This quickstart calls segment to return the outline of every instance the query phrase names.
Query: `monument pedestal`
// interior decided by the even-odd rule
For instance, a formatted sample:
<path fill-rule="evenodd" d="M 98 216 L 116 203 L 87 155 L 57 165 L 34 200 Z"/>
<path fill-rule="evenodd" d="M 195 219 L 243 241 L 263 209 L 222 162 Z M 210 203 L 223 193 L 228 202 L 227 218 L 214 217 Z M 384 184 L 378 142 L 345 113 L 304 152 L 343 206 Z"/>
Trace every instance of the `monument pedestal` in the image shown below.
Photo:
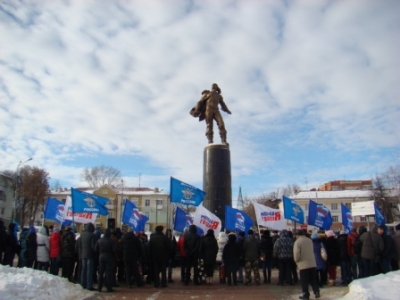
<path fill-rule="evenodd" d="M 204 148 L 203 175 L 203 191 L 207 193 L 204 199 L 203 206 L 220 218 L 222 222 L 222 228 L 225 229 L 225 205 L 232 206 L 231 172 L 230 153 L 229 147 L 223 144 L 210 144 Z"/>

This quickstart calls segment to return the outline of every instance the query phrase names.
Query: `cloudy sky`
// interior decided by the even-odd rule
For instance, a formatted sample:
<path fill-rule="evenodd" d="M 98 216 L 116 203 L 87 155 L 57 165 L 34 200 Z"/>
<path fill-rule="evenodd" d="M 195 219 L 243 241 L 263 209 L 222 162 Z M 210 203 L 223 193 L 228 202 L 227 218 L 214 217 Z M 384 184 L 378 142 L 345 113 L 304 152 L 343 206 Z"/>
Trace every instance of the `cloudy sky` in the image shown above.
<path fill-rule="evenodd" d="M 64 187 L 85 186 L 80 177 L 83 167 L 107 165 L 121 170 L 126 185 L 135 186 L 159 187 L 168 192 L 170 175 L 202 189 L 203 148 L 207 145 L 204 122 L 199 122 L 188 113 L 200 98 L 202 89 L 210 88 L 213 82 L 218 83 L 232 115 L 223 114 L 231 150 L 233 198 L 235 202 L 240 185 L 243 195 L 255 196 L 292 183 L 300 184 L 304 189 L 335 179 L 368 179 L 400 161 L 400 57 L 399 52 L 400 2 L 383 0 L 321 1 L 234 1 L 230 0 L 206 1 L 185 0 L 135 1 L 77 1 L 2 0 L 0 6 L 0 168 L 15 170 L 19 162 L 32 157 L 30 164 L 46 169 L 52 180 L 59 180 Z M 221 142 L 216 131 L 215 142 Z"/>

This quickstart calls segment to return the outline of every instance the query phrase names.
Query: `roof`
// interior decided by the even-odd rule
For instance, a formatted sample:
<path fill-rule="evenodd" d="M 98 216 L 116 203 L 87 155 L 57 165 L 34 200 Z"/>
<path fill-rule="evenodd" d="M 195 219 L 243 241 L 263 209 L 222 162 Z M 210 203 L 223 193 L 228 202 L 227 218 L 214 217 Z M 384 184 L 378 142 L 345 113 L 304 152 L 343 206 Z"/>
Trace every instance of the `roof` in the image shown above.
<path fill-rule="evenodd" d="M 290 197 L 290 198 L 299 200 L 300 199 L 326 199 L 349 198 L 372 198 L 373 196 L 373 191 L 371 190 L 341 190 L 339 191 L 302 191 L 295 195 Z"/>

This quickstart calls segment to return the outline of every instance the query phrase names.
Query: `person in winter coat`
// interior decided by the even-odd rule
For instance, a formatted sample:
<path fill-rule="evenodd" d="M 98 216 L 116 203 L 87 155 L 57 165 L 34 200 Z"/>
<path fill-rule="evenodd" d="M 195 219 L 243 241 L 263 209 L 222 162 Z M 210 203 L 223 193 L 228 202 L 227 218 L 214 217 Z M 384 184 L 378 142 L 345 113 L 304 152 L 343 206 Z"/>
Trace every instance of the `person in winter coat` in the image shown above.
<path fill-rule="evenodd" d="M 245 274 L 246 280 L 245 285 L 251 285 L 252 280 L 251 275 L 251 271 L 253 271 L 255 284 L 260 285 L 259 265 L 260 247 L 258 239 L 255 236 L 253 230 L 250 229 L 248 232 L 248 237 L 245 239 L 243 247 L 243 253 L 245 260 Z"/>
<path fill-rule="evenodd" d="M 320 288 L 324 285 L 323 279 L 324 275 L 324 272 L 326 272 L 326 263 L 323 259 L 321 255 L 321 248 L 325 248 L 325 252 L 327 250 L 319 237 L 318 233 L 312 233 L 311 237 L 313 244 L 313 251 L 316 262 L 316 270 L 317 282 Z"/>
<path fill-rule="evenodd" d="M 398 264 L 398 268 L 400 269 L 400 224 L 399 224 L 394 228 L 396 229 L 395 233 L 392 237 L 395 245 L 396 251 L 396 256 L 395 258 Z"/>
<path fill-rule="evenodd" d="M 2 263 L 3 259 L 3 255 L 5 251 L 6 237 L 7 234 L 5 229 L 4 222 L 4 221 L 0 219 L 0 263 Z"/>
<path fill-rule="evenodd" d="M 229 287 L 232 283 L 235 287 L 237 284 L 237 272 L 239 269 L 241 252 L 240 245 L 236 242 L 237 238 L 235 233 L 230 233 L 228 236 L 228 241 L 224 248 L 222 257 L 225 265 L 226 275 L 228 282 Z"/>
<path fill-rule="evenodd" d="M 49 252 L 50 260 L 50 274 L 54 275 L 58 275 L 59 271 L 59 261 L 61 250 L 61 237 L 59 231 L 60 231 L 58 226 L 54 226 L 53 228 L 53 232 L 50 236 L 49 240 L 50 246 L 50 254 Z"/>
<path fill-rule="evenodd" d="M 355 246 L 355 252 L 357 256 L 358 276 L 358 278 L 362 278 L 366 277 L 365 272 L 364 262 L 362 256 L 361 257 L 362 249 L 362 244 L 361 237 L 366 231 L 367 233 L 367 228 L 364 226 L 360 226 L 358 230 L 358 234 L 359 236 L 358 240 L 355 240 L 355 245 L 357 242 L 357 246 Z"/>
<path fill-rule="evenodd" d="M 75 261 L 74 259 L 75 255 L 75 236 L 73 232 L 71 227 L 69 227 L 64 230 L 62 237 L 61 235 L 61 248 L 62 270 L 62 277 L 66 278 L 71 282 L 73 282 L 73 273 Z"/>
<path fill-rule="evenodd" d="M 8 227 L 8 229 L 5 235 L 4 251 L 4 255 L 2 263 L 4 265 L 9 265 L 11 268 L 13 265 L 15 255 L 18 251 L 18 242 L 14 232 L 16 225 L 15 223 L 10 223 Z"/>
<path fill-rule="evenodd" d="M 310 295 L 308 287 L 309 283 L 312 288 L 316 298 L 320 298 L 320 294 L 319 287 L 317 283 L 316 264 L 316 260 L 314 254 L 314 250 L 313 241 L 309 238 L 305 236 L 303 230 L 296 230 L 296 240 L 293 247 L 293 257 L 295 262 L 297 266 L 300 271 L 300 278 L 302 289 L 303 295 L 298 298 L 301 299 L 309 299 Z"/>
<path fill-rule="evenodd" d="M 155 228 L 156 232 L 150 236 L 149 245 L 149 254 L 153 262 L 154 270 L 154 287 L 158 288 L 161 286 L 162 288 L 167 287 L 166 267 L 168 260 L 169 240 L 163 232 L 164 227 L 159 225 Z M 161 274 L 161 283 L 160 280 L 160 272 Z"/>
<path fill-rule="evenodd" d="M 216 259 L 217 264 L 219 269 L 220 283 L 226 283 L 225 270 L 225 268 L 222 256 L 224 247 L 227 244 L 228 238 L 227 234 L 223 231 L 222 231 L 218 234 L 217 241 L 218 247 L 218 251 Z"/>
<path fill-rule="evenodd" d="M 99 256 L 99 253 L 95 251 L 94 250 L 93 268 L 93 283 L 97 283 L 98 277 Z M 94 240 L 95 245 L 100 238 L 101 238 L 101 234 L 100 230 L 96 229 L 94 233 L 95 237 Z"/>
<path fill-rule="evenodd" d="M 214 269 L 216 262 L 216 258 L 218 251 L 218 244 L 214 234 L 214 230 L 210 229 L 207 232 L 206 236 L 202 239 L 200 246 L 200 257 L 203 261 L 204 265 L 204 269 L 208 284 L 211 284 L 212 282 L 213 277 Z"/>
<path fill-rule="evenodd" d="M 94 234 L 95 228 L 94 223 L 89 223 L 85 225 L 85 229 L 82 233 L 80 237 L 79 247 L 78 251 L 80 251 L 81 255 L 81 271 L 80 282 L 82 287 L 87 290 L 94 291 L 93 284 L 93 267 L 94 259 L 95 255 L 94 248 L 96 242 L 96 238 Z"/>
<path fill-rule="evenodd" d="M 39 270 L 43 270 L 47 272 L 49 268 L 50 259 L 49 254 L 50 249 L 49 236 L 49 231 L 46 225 L 44 225 L 39 229 L 39 233 L 37 235 L 37 269 Z"/>
<path fill-rule="evenodd" d="M 121 239 L 122 255 L 123 260 L 125 264 L 125 275 L 127 284 L 129 288 L 132 288 L 132 275 L 134 280 L 134 281 L 138 287 L 144 286 L 140 276 L 138 268 L 138 262 L 141 258 L 142 250 L 141 243 L 138 237 L 133 233 L 132 228 L 129 228 L 127 233 L 124 234 Z"/>
<path fill-rule="evenodd" d="M 388 230 L 386 225 L 379 225 L 377 231 L 377 232 L 382 238 L 384 245 L 384 250 L 381 252 L 380 257 L 379 265 L 382 272 L 384 274 L 391 271 L 391 261 L 393 256 L 394 258 L 396 251 L 394 242 L 392 239 L 387 233 Z"/>
<path fill-rule="evenodd" d="M 359 239 L 359 235 L 356 228 L 352 228 L 350 232 L 347 237 L 347 252 L 350 258 L 350 263 L 351 275 L 353 279 L 357 279 L 359 276 L 358 277 L 357 264 L 358 258 L 360 253 L 357 253 L 355 244 L 358 239 Z"/>
<path fill-rule="evenodd" d="M 105 231 L 103 238 L 101 238 L 96 242 L 95 249 L 99 254 L 99 272 L 98 285 L 97 289 L 100 293 L 102 290 L 104 279 L 104 272 L 105 274 L 105 283 L 107 292 L 113 292 L 116 290 L 112 289 L 112 267 L 114 260 L 116 253 L 117 255 L 118 247 L 117 242 L 111 238 L 111 231 L 108 227 Z"/>
<path fill-rule="evenodd" d="M 334 232 L 331 230 L 329 230 L 325 233 L 327 238 L 326 239 L 325 244 L 327 252 L 327 257 L 329 281 L 329 286 L 335 286 L 336 282 L 336 269 L 339 264 L 340 266 L 340 250 L 339 245 Z"/>
<path fill-rule="evenodd" d="M 261 264 L 263 271 L 264 283 L 271 283 L 271 272 L 273 256 L 273 241 L 269 230 L 264 230 L 264 231 L 261 236 L 260 243 L 260 252 L 264 255 L 264 259 L 261 263 Z"/>
<path fill-rule="evenodd" d="M 186 254 L 186 260 L 185 285 L 188 285 L 190 281 L 190 271 L 193 266 L 194 273 L 193 276 L 193 280 L 195 285 L 200 285 L 199 278 L 198 259 L 200 254 L 199 251 L 201 240 L 197 233 L 197 226 L 193 224 L 189 226 L 189 230 L 188 234 L 184 238 L 184 250 Z"/>
<path fill-rule="evenodd" d="M 365 277 L 373 276 L 377 274 L 377 269 L 376 262 L 379 258 L 380 253 L 384 250 L 384 243 L 381 237 L 377 232 L 377 226 L 374 226 L 373 231 L 366 232 L 361 235 L 360 240 L 362 243 L 362 247 L 361 256 L 363 260 L 364 267 Z"/>
<path fill-rule="evenodd" d="M 168 281 L 169 283 L 173 283 L 174 281 L 172 278 L 172 272 L 173 266 L 175 259 L 176 254 L 177 244 L 175 237 L 172 233 L 172 231 L 171 229 L 167 229 L 166 231 L 166 235 L 169 241 L 168 258 L 167 266 L 168 268 L 168 273 L 167 271 L 168 277 Z"/>
<path fill-rule="evenodd" d="M 27 267 L 32 269 L 36 261 L 37 251 L 37 236 L 36 229 L 32 224 L 29 228 L 29 232 L 27 236 Z"/>
<path fill-rule="evenodd" d="M 186 236 L 189 231 L 189 228 L 187 227 L 186 226 L 183 233 L 180 237 L 177 244 L 178 250 L 180 254 L 180 260 L 181 278 L 181 282 L 184 282 L 185 280 L 186 274 L 185 276 L 186 264 L 186 254 L 184 248 L 184 242 L 185 234 Z"/>
<path fill-rule="evenodd" d="M 348 235 L 345 231 L 340 231 L 340 233 L 337 239 L 339 245 L 340 253 L 340 265 L 341 271 L 342 285 L 347 285 L 352 281 L 351 268 L 350 260 L 350 256 L 348 253 L 348 249 L 347 245 Z"/>
<path fill-rule="evenodd" d="M 279 278 L 278 285 L 283 285 L 285 281 L 288 285 L 293 285 L 293 281 L 291 271 L 291 265 L 293 258 L 293 239 L 289 235 L 288 230 L 282 230 L 279 239 L 278 238 L 274 245 L 273 255 L 278 258 L 279 272 Z"/>
<path fill-rule="evenodd" d="M 19 249 L 20 247 L 19 261 L 18 265 L 20 268 L 27 267 L 28 261 L 28 252 L 27 237 L 29 233 L 29 228 L 23 228 L 20 234 L 19 239 Z"/>
<path fill-rule="evenodd" d="M 243 248 L 245 237 L 245 233 L 244 231 L 240 231 L 237 236 L 237 237 L 236 243 L 238 244 L 238 248 L 240 252 L 239 261 L 239 266 L 237 280 L 238 283 L 243 283 L 243 270 L 245 265 L 245 261 L 243 255 Z"/>

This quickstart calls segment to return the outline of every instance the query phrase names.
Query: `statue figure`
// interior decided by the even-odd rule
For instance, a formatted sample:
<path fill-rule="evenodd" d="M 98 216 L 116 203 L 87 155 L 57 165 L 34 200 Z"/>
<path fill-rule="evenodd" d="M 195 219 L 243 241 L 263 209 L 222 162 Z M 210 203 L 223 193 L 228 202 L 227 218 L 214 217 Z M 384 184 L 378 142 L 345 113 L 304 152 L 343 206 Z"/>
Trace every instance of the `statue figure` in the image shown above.
<path fill-rule="evenodd" d="M 209 143 L 213 143 L 213 121 L 215 120 L 219 129 L 221 140 L 222 143 L 228 146 L 227 139 L 227 131 L 226 131 L 222 116 L 219 110 L 219 105 L 221 106 L 221 110 L 231 114 L 231 112 L 226 105 L 221 95 L 221 90 L 216 83 L 213 83 L 211 90 L 205 90 L 202 92 L 202 96 L 195 106 L 191 109 L 190 114 L 194 117 L 199 118 L 199 121 L 206 120 L 206 135 Z"/>

